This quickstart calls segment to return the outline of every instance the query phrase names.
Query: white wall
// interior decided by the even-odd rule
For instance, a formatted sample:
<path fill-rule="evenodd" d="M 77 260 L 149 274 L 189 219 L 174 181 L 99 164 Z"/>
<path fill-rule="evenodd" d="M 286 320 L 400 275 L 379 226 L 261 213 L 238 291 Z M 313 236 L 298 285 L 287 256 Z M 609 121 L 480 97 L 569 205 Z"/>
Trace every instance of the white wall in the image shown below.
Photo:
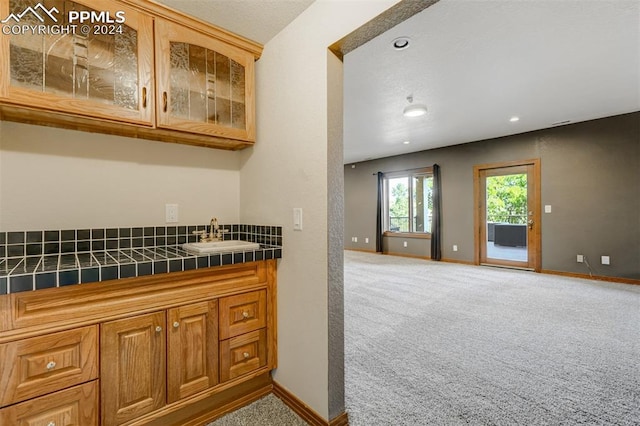
<path fill-rule="evenodd" d="M 283 226 L 283 257 L 278 268 L 278 346 L 279 366 L 273 378 L 325 418 L 329 417 L 328 292 L 328 156 L 327 47 L 393 5 L 397 0 L 354 1 L 342 0 L 318 0 L 266 45 L 262 57 L 257 63 L 257 141 L 255 147 L 242 152 L 241 187 L 241 222 L 278 224 Z M 292 230 L 292 210 L 296 206 L 304 210 L 304 231 Z"/>
<path fill-rule="evenodd" d="M 223 223 L 237 223 L 239 219 L 240 153 L 196 147 L 8 122 L 2 122 L 0 129 L 0 227 L 2 231 L 160 225 L 165 223 L 165 203 L 179 203 L 179 224 L 205 224 L 215 215 Z"/>

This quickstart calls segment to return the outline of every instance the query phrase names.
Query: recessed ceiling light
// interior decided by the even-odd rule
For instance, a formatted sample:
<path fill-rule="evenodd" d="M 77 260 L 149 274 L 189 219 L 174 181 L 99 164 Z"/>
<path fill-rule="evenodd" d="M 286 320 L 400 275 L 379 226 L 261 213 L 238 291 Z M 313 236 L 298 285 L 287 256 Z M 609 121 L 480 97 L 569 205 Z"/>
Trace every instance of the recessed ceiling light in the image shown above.
<path fill-rule="evenodd" d="M 519 121 L 520 118 L 516 116 L 512 116 L 514 117 L 511 117 L 509 121 L 511 122 L 515 122 Z"/>
<path fill-rule="evenodd" d="M 406 117 L 418 117 L 427 114 L 427 109 L 426 105 L 420 104 L 413 104 L 413 95 L 411 94 L 406 98 L 409 103 L 403 110 L 403 115 Z"/>
<path fill-rule="evenodd" d="M 407 117 L 418 117 L 426 114 L 427 112 L 427 107 L 421 104 L 411 104 L 404 108 L 403 115 Z"/>
<path fill-rule="evenodd" d="M 410 144 L 410 141 L 407 140 L 402 143 L 406 145 Z"/>
<path fill-rule="evenodd" d="M 393 40 L 392 45 L 395 50 L 403 50 L 409 47 L 410 45 L 410 38 L 405 36 L 401 37 L 399 37 Z"/>

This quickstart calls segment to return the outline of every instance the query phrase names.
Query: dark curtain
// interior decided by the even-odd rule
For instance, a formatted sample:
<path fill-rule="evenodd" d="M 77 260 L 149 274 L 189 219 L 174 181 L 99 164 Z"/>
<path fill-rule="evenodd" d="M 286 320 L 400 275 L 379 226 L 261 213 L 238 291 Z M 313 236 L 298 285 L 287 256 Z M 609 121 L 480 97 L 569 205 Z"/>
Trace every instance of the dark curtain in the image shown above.
<path fill-rule="evenodd" d="M 376 252 L 382 253 L 383 251 L 383 210 L 383 185 L 384 183 L 383 178 L 384 174 L 381 172 L 377 172 L 377 206 L 376 229 Z"/>
<path fill-rule="evenodd" d="M 431 240 L 431 260 L 441 260 L 442 253 L 441 242 L 441 185 L 440 168 L 437 164 L 433 164 L 433 187 L 432 200 L 433 202 Z"/>

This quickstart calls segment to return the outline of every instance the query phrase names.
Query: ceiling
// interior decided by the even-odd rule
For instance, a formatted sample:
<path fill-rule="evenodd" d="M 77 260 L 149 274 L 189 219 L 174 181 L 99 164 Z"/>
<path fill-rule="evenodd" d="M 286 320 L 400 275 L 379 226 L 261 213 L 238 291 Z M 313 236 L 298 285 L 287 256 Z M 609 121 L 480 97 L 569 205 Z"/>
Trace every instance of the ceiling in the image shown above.
<path fill-rule="evenodd" d="M 291 22 L 301 13 L 312 4 L 314 0 L 155 0 L 161 3 L 191 15 L 249 39 L 264 45 Z"/>
<path fill-rule="evenodd" d="M 345 117 L 344 162 L 349 163 L 503 136 L 551 127 L 568 121 L 572 123 L 640 110 L 640 0 L 441 0 L 344 56 Z M 265 44 L 309 6 L 314 0 L 159 0 L 160 2 L 258 42 Z M 414 103 L 424 103 L 429 110 L 425 117 L 407 118 L 402 115 L 408 95 L 413 95 Z M 399 51 L 392 49 L 392 41 L 399 36 L 410 36 L 410 47 Z M 508 121 L 515 116 L 520 117 L 518 122 Z"/>
<path fill-rule="evenodd" d="M 344 163 L 354 162 L 548 128 L 568 120 L 572 123 L 640 110 L 640 0 L 442 0 L 344 56 L 345 113 Z M 425 116 L 413 118 L 403 117 L 402 112 L 411 93 L 415 103 L 424 103 L 429 110 Z M 410 36 L 410 47 L 400 51 L 392 49 L 392 41 L 399 36 Z M 510 117 L 519 117 L 519 121 L 510 123 Z"/>

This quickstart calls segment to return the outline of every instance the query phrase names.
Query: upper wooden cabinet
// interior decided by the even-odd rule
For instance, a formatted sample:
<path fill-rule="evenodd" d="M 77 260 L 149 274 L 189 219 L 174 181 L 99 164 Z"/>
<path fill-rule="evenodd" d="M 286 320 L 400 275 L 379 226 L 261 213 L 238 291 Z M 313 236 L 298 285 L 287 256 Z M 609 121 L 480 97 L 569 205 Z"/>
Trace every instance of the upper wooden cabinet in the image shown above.
<path fill-rule="evenodd" d="M 10 103 L 85 116 L 143 124 L 151 126 L 154 120 L 153 79 L 153 19 L 148 15 L 126 5 L 108 0 L 43 0 L 36 4 L 31 0 L 2 0 L 0 16 L 6 21 L 3 25 L 0 51 L 3 71 L 0 75 L 0 96 Z M 91 17 L 93 11 L 94 17 L 82 24 L 77 17 L 82 13 Z M 97 23 L 97 16 L 101 16 L 101 20 L 114 23 Z"/>
<path fill-rule="evenodd" d="M 262 51 L 263 46 L 154 2 L 139 0 L 0 0 L 0 72 L 0 119 L 163 141 L 236 150 L 252 145 L 255 140 L 255 63 Z"/>
<path fill-rule="evenodd" d="M 156 29 L 156 62 L 158 110 L 158 126 L 171 129 L 176 129 L 227 138 L 254 141 L 255 137 L 254 120 L 254 59 L 251 53 L 230 45 L 223 44 L 211 37 L 199 32 L 165 20 L 158 19 L 155 23 Z"/>

